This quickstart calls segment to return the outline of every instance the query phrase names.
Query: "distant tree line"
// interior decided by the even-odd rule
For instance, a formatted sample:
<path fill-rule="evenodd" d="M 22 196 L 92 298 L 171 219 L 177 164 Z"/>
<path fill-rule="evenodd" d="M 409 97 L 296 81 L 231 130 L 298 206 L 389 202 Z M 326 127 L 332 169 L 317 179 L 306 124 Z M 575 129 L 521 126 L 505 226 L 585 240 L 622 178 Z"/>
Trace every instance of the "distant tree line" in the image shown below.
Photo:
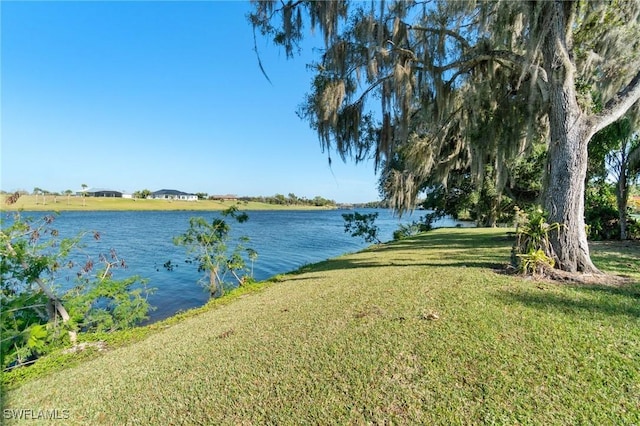
<path fill-rule="evenodd" d="M 316 196 L 311 199 L 304 197 L 299 197 L 292 193 L 290 193 L 286 196 L 282 194 L 276 194 L 273 196 L 252 196 L 238 197 L 239 201 L 247 202 L 251 201 L 277 205 L 301 205 L 323 207 L 335 207 L 337 203 L 333 200 L 327 199 L 320 196 Z"/>
<path fill-rule="evenodd" d="M 377 201 L 373 201 L 364 203 L 355 203 L 351 205 L 351 207 L 356 208 L 371 208 L 378 209 L 391 208 L 390 204 L 388 200 L 381 200 Z"/>

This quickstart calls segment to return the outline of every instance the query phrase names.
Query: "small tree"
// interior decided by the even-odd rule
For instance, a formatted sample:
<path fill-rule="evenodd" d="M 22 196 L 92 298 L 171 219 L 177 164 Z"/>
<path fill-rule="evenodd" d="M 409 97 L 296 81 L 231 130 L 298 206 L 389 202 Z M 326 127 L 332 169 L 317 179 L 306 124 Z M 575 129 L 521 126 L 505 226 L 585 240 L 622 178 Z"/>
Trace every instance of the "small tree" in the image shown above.
<path fill-rule="evenodd" d="M 413 220 L 410 224 L 399 224 L 397 230 L 393 234 L 393 239 L 397 241 L 402 239 L 433 230 L 433 222 L 441 217 L 437 212 L 433 212 L 420 217 L 417 221 Z"/>
<path fill-rule="evenodd" d="M 589 191 L 593 192 L 593 187 L 597 186 L 600 191 L 608 191 L 608 183 L 613 183 L 616 202 L 613 207 L 617 210 L 614 221 L 619 230 L 615 236 L 623 240 L 634 235 L 628 235 L 627 229 L 629 220 L 628 215 L 630 192 L 633 185 L 640 177 L 640 136 L 637 122 L 633 120 L 632 115 L 627 115 L 606 128 L 595 134 L 589 147 L 589 155 L 588 184 L 586 200 L 589 200 Z M 585 216 L 601 221 L 606 220 L 599 212 L 603 207 L 599 202 L 590 207 L 596 211 L 586 211 Z M 587 221 L 588 226 L 593 224 Z"/>
<path fill-rule="evenodd" d="M 46 205 L 46 196 L 51 193 L 50 192 L 50 191 L 43 189 L 41 189 L 41 191 L 43 198 L 43 205 Z"/>
<path fill-rule="evenodd" d="M 144 318 L 149 309 L 146 296 L 150 291 L 145 288 L 146 281 L 136 277 L 119 280 L 113 279 L 112 270 L 126 265 L 112 250 L 109 256 L 101 256 L 95 263 L 90 257 L 82 264 L 77 263 L 73 254 L 78 249 L 85 234 L 81 234 L 73 238 L 60 238 L 57 230 L 53 228 L 54 216 L 46 216 L 36 222 L 17 213 L 8 224 L 2 219 L 0 235 L 0 325 L 1 345 L 0 366 L 3 368 L 22 365 L 45 353 L 52 347 L 63 342 L 67 332 L 72 345 L 76 342 L 78 331 L 107 331 L 128 327 Z M 59 285 L 63 280 L 75 278 L 75 286 L 63 290 Z M 97 265 L 104 264 L 104 268 L 94 274 Z M 65 277 L 64 270 L 68 271 Z"/>
<path fill-rule="evenodd" d="M 35 203 L 37 206 L 38 202 L 38 196 L 42 191 L 43 190 L 38 187 L 36 187 L 33 189 L 33 193 L 35 197 Z"/>
<path fill-rule="evenodd" d="M 368 243 L 374 243 L 379 244 L 383 243 L 378 239 L 379 227 L 374 223 L 378 216 L 378 213 L 363 214 L 357 212 L 350 214 L 341 214 L 345 222 L 344 227 L 345 233 L 351 233 L 351 237 L 362 237 Z"/>
<path fill-rule="evenodd" d="M 205 273 L 200 282 L 209 289 L 211 297 L 217 297 L 224 294 L 228 274 L 232 276 L 236 285 L 243 285 L 246 279 L 246 262 L 244 256 L 248 256 L 252 263 L 257 257 L 257 252 L 243 245 L 249 241 L 248 237 L 240 237 L 232 251 L 229 251 L 229 244 L 231 240 L 231 227 L 224 218 L 228 217 L 234 219 L 239 223 L 247 222 L 248 218 L 247 213 L 239 213 L 238 208 L 233 206 L 221 213 L 222 217 L 213 219 L 210 223 L 202 217 L 192 217 L 189 222 L 189 228 L 185 233 L 174 238 L 174 244 L 185 247 L 188 254 L 193 257 L 187 261 L 197 263 L 198 271 Z"/>
<path fill-rule="evenodd" d="M 82 185 L 81 183 L 82 191 L 83 206 L 86 206 L 86 199 L 85 201 L 86 194 L 86 190 L 88 187 L 88 185 L 83 183 Z"/>
<path fill-rule="evenodd" d="M 67 205 L 69 205 L 70 199 L 70 197 L 73 192 L 72 190 L 68 189 L 64 191 L 64 193 L 67 197 Z"/>
<path fill-rule="evenodd" d="M 133 193 L 133 197 L 135 198 L 146 199 L 150 194 L 151 196 L 151 191 L 147 189 L 143 189 L 143 190 L 136 191 Z"/>

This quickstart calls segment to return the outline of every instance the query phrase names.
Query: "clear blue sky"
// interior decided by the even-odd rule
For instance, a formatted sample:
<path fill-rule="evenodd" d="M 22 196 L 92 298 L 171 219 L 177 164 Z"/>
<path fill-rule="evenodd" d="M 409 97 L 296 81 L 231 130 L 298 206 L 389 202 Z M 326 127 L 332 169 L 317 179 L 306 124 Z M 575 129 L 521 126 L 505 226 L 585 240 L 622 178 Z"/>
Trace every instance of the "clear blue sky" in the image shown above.
<path fill-rule="evenodd" d="M 253 48 L 253 32 L 245 17 L 251 5 L 243 2 L 1 2 L 1 190 L 10 191 L 39 187 L 51 191 L 78 190 L 82 185 L 128 191 L 168 189 L 215 194 L 258 195 L 289 194 L 309 197 L 320 196 L 342 202 L 360 202 L 378 200 L 377 182 L 372 163 L 344 165 L 334 153 L 332 168 L 323 153 L 314 131 L 294 113 L 308 90 L 312 75 L 304 67 L 313 53 L 309 48 L 293 60 L 286 60 L 284 53 L 259 36 L 258 45 L 264 66 L 273 84 L 261 74 Z"/>

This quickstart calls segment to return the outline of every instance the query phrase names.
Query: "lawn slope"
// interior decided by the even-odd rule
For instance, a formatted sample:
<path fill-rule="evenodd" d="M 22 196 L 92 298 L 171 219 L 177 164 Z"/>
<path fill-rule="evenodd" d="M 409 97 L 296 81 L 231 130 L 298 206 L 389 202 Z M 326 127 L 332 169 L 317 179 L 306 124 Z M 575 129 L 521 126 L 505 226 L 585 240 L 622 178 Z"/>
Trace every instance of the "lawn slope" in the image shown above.
<path fill-rule="evenodd" d="M 7 409 L 68 410 L 67 424 L 336 424 L 394 423 L 399 424 L 640 424 L 640 270 L 637 245 L 630 245 L 623 254 L 604 246 L 596 261 L 633 275 L 637 283 L 624 287 L 558 285 L 496 273 L 509 258 L 510 242 L 503 230 L 442 229 L 426 235 L 312 265 L 259 292 L 184 320 L 137 343 L 112 350 L 80 365 L 28 383 L 8 393 Z"/>

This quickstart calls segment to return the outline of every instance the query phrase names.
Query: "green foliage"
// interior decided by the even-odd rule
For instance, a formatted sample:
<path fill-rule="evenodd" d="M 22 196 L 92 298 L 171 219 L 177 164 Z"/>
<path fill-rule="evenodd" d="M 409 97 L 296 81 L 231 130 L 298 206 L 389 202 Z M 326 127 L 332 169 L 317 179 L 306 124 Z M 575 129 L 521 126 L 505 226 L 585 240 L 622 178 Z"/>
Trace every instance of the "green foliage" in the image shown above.
<path fill-rule="evenodd" d="M 587 190 L 585 212 L 590 229 L 590 239 L 625 239 L 634 237 L 635 224 L 628 216 L 631 191 L 634 183 L 640 179 L 640 136 L 636 130 L 637 125 L 628 115 L 595 134 L 589 146 L 589 181 L 592 187 Z M 602 200 L 606 196 L 606 202 L 602 204 Z"/>
<path fill-rule="evenodd" d="M 542 143 L 534 146 L 532 152 L 517 159 L 507 167 L 509 182 L 502 190 L 496 184 L 496 172 L 493 167 L 487 166 L 483 175 L 479 179 L 471 173 L 471 168 L 467 167 L 461 170 L 453 170 L 448 173 L 446 186 L 439 182 L 437 177 L 431 176 L 422 185 L 426 190 L 426 196 L 421 206 L 426 209 L 432 210 L 440 217 L 449 216 L 461 220 L 474 220 L 478 226 L 494 226 L 501 223 L 512 223 L 514 219 L 514 205 L 531 206 L 539 195 L 542 188 L 542 177 L 546 151 Z M 384 188 L 384 173 L 379 187 Z M 385 196 L 392 196 L 382 191 Z"/>
<path fill-rule="evenodd" d="M 516 207 L 516 241 L 512 249 L 512 262 L 521 272 L 535 274 L 544 273 L 545 268 L 553 268 L 555 265 L 555 254 L 550 241 L 550 233 L 559 230 L 561 225 L 557 223 L 549 224 L 547 221 L 547 214 L 543 211 L 541 207 L 536 207 L 525 213 Z"/>
<path fill-rule="evenodd" d="M 410 224 L 399 224 L 398 228 L 393 234 L 393 240 L 400 240 L 408 237 L 417 235 L 421 233 L 427 232 L 433 229 L 433 221 L 437 220 L 441 216 L 434 212 L 421 217 L 417 220 L 412 221 Z"/>
<path fill-rule="evenodd" d="M 12 295 L 3 289 L 3 293 L 0 302 L 2 309 L 0 313 L 0 333 L 2 337 L 0 348 L 2 355 L 0 361 L 3 368 L 12 363 L 23 364 L 45 352 L 48 334 L 46 327 L 46 316 L 47 298 L 41 294 L 18 294 Z"/>
<path fill-rule="evenodd" d="M 233 206 L 221 212 L 222 217 L 213 219 L 210 223 L 202 217 L 192 217 L 189 222 L 189 228 L 185 233 L 174 238 L 174 244 L 185 247 L 189 256 L 188 262 L 195 262 L 199 272 L 205 273 L 200 282 L 208 288 L 212 297 L 217 297 L 223 295 L 225 291 L 225 286 L 243 285 L 248 277 L 248 272 L 252 275 L 253 263 L 257 258 L 257 251 L 244 246 L 250 240 L 245 236 L 239 237 L 233 250 L 229 252 L 229 244 L 231 240 L 231 227 L 224 218 L 228 217 L 242 223 L 248 220 L 248 214 L 240 213 L 237 207 Z M 252 265 L 251 272 L 247 270 L 245 257 L 251 261 Z M 229 274 L 235 279 L 235 284 L 227 282 Z"/>
<path fill-rule="evenodd" d="M 38 221 L 15 214 L 11 220 L 2 219 L 2 230 L 0 234 L 0 271 L 2 279 L 0 286 L 0 303 L 3 309 L 0 313 L 1 352 L 0 367 L 5 368 L 29 363 L 52 349 L 66 342 L 67 332 L 86 331 L 110 331 L 130 327 L 146 317 L 149 307 L 146 297 L 150 291 L 138 277 L 114 279 L 112 269 L 125 266 L 112 249 L 110 258 L 101 254 L 97 263 L 106 265 L 103 270 L 94 275 L 95 263 L 89 257 L 84 265 L 76 263 L 74 254 L 82 247 L 83 233 L 73 238 L 60 238 L 59 233 L 53 226 L 55 216 L 46 216 Z M 61 284 L 66 281 L 76 284 L 71 288 L 62 288 Z M 99 234 L 94 234 L 95 239 L 99 239 Z"/>
<path fill-rule="evenodd" d="M 270 282 L 276 283 L 283 282 L 285 279 L 285 275 L 283 274 L 276 274 L 269 279 Z"/>
<path fill-rule="evenodd" d="M 344 227 L 344 233 L 350 233 L 352 237 L 361 237 L 368 243 L 375 243 L 379 244 L 383 243 L 378 239 L 379 227 L 375 223 L 376 218 L 378 217 L 378 213 L 360 214 L 362 213 L 354 212 L 356 213 L 342 214 L 342 216 L 345 222 Z"/>
<path fill-rule="evenodd" d="M 136 191 L 132 194 L 134 198 L 139 199 L 145 199 L 151 195 L 151 191 L 148 189 L 144 189 L 142 190 Z"/>
<path fill-rule="evenodd" d="M 98 271 L 92 285 L 89 278 L 83 278 L 85 285 L 73 289 L 66 294 L 63 299 L 75 324 L 84 332 L 110 332 L 131 327 L 145 319 L 150 308 L 146 296 L 150 291 L 145 285 L 149 282 L 136 276 L 120 280 L 113 280 L 106 270 Z"/>
<path fill-rule="evenodd" d="M 533 250 L 525 254 L 519 254 L 517 255 L 520 261 L 519 268 L 523 273 L 543 274 L 546 268 L 553 268 L 555 264 L 554 259 L 548 256 L 541 248 L 537 250 Z"/>
<path fill-rule="evenodd" d="M 620 217 L 617 205 L 616 195 L 614 186 L 602 180 L 597 180 L 592 182 L 586 190 L 585 201 L 585 223 L 587 226 L 587 235 L 590 240 L 605 240 L 620 239 Z M 640 238 L 640 234 L 637 221 L 627 214 L 627 236 L 630 238 Z"/>
<path fill-rule="evenodd" d="M 421 206 L 426 209 L 431 210 L 440 217 L 449 216 L 457 220 L 466 219 L 471 218 L 470 213 L 474 208 L 474 195 L 476 190 L 469 173 L 451 173 L 449 185 L 435 184 L 428 191 L 425 199 Z"/>
<path fill-rule="evenodd" d="M 591 183 L 586 191 L 585 198 L 585 223 L 587 226 L 587 234 L 589 239 L 594 240 L 599 240 L 620 239 L 619 215 L 616 205 L 616 196 L 612 185 L 601 180 Z"/>

